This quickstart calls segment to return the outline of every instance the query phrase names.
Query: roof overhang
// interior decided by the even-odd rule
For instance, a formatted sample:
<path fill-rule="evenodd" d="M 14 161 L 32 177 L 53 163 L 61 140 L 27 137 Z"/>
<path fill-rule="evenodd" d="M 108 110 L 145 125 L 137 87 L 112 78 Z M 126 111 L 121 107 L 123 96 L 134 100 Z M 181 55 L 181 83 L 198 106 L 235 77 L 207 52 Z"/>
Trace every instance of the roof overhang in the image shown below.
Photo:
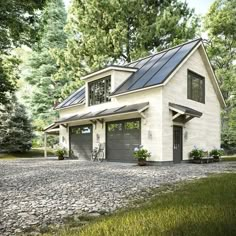
<path fill-rule="evenodd" d="M 173 103 L 169 103 L 169 109 L 174 112 L 173 113 L 172 120 L 175 121 L 180 121 L 184 123 L 186 123 L 192 119 L 196 117 L 199 118 L 202 116 L 202 113 L 198 111 L 188 107 L 181 105 Z"/>
<path fill-rule="evenodd" d="M 81 80 L 85 80 L 100 74 L 114 70 L 117 71 L 131 72 L 135 72 L 139 69 L 131 67 L 119 66 L 110 66 L 108 67 L 107 67 L 103 69 L 93 72 L 81 78 Z"/>
<path fill-rule="evenodd" d="M 99 121 L 99 122 L 103 121 L 104 118 L 110 117 L 114 117 L 124 115 L 137 114 L 141 116 L 141 117 L 145 119 L 146 118 L 144 112 L 148 109 L 149 105 L 148 101 L 145 103 L 129 105 L 126 105 L 114 108 L 106 109 L 95 112 L 90 112 L 83 114 L 78 114 L 65 118 L 62 119 L 55 122 L 57 124 L 67 124 L 76 122 L 81 121 L 89 121 L 93 123 L 95 122 L 93 121 Z"/>
<path fill-rule="evenodd" d="M 55 123 L 53 123 L 48 126 L 43 130 L 44 132 L 45 133 L 53 135 L 59 135 L 59 132 L 60 128 L 59 124 L 58 124 L 54 122 Z"/>

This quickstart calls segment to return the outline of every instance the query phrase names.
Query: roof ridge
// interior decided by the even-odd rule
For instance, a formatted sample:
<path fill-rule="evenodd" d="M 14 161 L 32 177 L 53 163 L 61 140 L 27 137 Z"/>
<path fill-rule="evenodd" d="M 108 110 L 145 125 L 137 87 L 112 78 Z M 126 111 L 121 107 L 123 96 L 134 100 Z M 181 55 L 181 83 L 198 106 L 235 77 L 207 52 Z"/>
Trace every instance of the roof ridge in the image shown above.
<path fill-rule="evenodd" d="M 149 57 L 152 57 L 158 54 L 171 50 L 177 47 L 178 47 L 191 43 L 195 41 L 201 41 L 202 39 L 200 36 L 199 38 L 191 40 L 187 42 L 185 42 L 181 44 L 179 44 L 177 45 L 163 50 L 155 53 L 151 55 L 143 57 L 138 59 L 125 64 L 124 65 L 124 66 L 128 66 L 130 64 L 134 64 L 132 63 L 138 62 L 145 59 Z"/>

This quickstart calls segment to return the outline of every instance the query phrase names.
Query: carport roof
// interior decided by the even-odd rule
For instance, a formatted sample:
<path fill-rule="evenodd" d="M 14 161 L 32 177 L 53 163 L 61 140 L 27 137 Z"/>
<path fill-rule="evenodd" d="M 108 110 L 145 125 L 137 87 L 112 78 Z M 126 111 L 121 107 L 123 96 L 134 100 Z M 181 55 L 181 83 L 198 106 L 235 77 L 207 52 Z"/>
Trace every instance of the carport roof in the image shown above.
<path fill-rule="evenodd" d="M 141 112 L 147 109 L 149 104 L 148 102 L 144 102 L 146 103 L 134 104 L 130 105 L 126 105 L 114 108 L 100 110 L 100 111 L 84 113 L 85 114 L 78 114 L 65 118 L 63 118 L 57 121 L 56 123 L 67 123 L 75 121 L 84 120 L 92 120 L 101 118 L 109 116 L 117 115 L 122 114 L 137 112 Z"/>

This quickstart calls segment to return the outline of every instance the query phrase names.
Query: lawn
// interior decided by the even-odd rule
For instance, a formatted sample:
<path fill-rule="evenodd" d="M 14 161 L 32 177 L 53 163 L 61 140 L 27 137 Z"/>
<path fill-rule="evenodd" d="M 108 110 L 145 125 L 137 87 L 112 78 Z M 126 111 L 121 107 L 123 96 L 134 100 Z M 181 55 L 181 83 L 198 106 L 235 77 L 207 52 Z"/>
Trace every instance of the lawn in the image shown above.
<path fill-rule="evenodd" d="M 30 151 L 26 152 L 7 153 L 1 153 L 0 156 L 0 160 L 7 159 L 25 158 L 26 158 L 43 157 L 44 155 L 44 150 L 42 149 L 31 149 Z M 51 151 L 53 150 L 48 150 L 48 156 L 52 156 L 55 154 Z"/>
<path fill-rule="evenodd" d="M 193 182 L 180 185 L 174 192 L 163 193 L 144 203 L 140 207 L 132 209 L 127 209 L 108 216 L 101 217 L 95 220 L 90 221 L 90 223 L 82 227 L 78 227 L 79 223 L 74 222 L 68 223 L 62 228 L 50 233 L 44 234 L 44 236 L 60 235 L 61 236 L 73 236 L 77 235 L 82 236 L 125 236 L 168 235 L 190 235 L 192 236 L 199 235 L 203 236 L 208 235 L 216 236 L 221 235 L 236 235 L 236 173 L 229 173 L 213 176 Z"/>

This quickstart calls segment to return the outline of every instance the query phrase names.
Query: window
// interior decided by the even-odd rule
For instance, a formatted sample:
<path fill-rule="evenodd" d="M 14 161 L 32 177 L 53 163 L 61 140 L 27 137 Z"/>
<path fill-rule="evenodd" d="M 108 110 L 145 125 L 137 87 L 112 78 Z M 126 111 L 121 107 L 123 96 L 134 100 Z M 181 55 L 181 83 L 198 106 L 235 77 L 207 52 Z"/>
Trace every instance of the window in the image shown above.
<path fill-rule="evenodd" d="M 198 102 L 205 103 L 205 79 L 204 77 L 197 74 L 193 72 L 188 70 L 188 99 L 190 99 Z"/>
<path fill-rule="evenodd" d="M 101 79 L 88 83 L 89 95 L 89 105 L 94 105 L 104 103 L 112 100 L 110 99 L 111 85 L 111 78 L 112 77 L 108 76 Z"/>

